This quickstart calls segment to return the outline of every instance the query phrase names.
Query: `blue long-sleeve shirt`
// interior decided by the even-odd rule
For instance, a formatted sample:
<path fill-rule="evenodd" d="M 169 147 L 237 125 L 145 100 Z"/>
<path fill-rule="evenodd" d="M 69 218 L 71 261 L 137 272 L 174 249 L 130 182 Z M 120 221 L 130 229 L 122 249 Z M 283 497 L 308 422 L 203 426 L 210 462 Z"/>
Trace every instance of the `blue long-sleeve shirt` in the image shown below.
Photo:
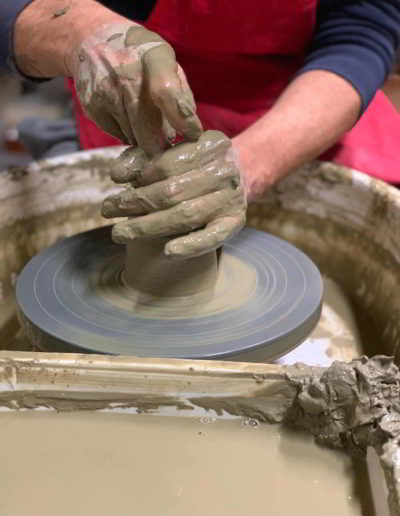
<path fill-rule="evenodd" d="M 400 0 L 320 0 L 318 9 L 317 24 L 310 48 L 306 56 L 304 64 L 298 73 L 313 70 L 326 70 L 338 74 L 350 82 L 361 95 L 364 110 L 367 106 L 390 72 L 400 40 Z M 12 73 L 17 73 L 13 57 L 13 28 L 19 13 L 33 0 L 0 0 L 0 71 Z M 128 2 L 124 0 L 101 0 L 102 4 L 125 16 L 138 21 L 143 21 L 148 17 L 157 0 L 142 0 L 138 2 Z"/>

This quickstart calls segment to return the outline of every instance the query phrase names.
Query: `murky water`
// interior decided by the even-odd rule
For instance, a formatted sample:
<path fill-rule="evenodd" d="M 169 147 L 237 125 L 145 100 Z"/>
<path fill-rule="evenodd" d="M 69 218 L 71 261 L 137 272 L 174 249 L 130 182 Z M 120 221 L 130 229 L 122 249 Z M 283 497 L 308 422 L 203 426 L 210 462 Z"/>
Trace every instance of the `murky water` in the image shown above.
<path fill-rule="evenodd" d="M 355 464 L 346 454 L 316 446 L 311 438 L 284 430 L 275 425 L 247 424 L 243 421 L 212 418 L 206 423 L 190 418 L 93 412 L 57 413 L 51 411 L 0 412 L 0 513 L 9 516 L 72 516 L 144 515 L 149 516 L 242 516 L 248 514 L 265 514 L 269 516 L 373 516 L 367 473 L 363 463 Z"/>

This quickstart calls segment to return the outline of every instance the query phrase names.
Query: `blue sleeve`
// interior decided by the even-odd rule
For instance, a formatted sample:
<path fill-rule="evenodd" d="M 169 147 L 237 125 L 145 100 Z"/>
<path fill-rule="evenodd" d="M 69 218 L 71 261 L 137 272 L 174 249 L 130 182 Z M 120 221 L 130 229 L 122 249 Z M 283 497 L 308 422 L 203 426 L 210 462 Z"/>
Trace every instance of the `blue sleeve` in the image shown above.
<path fill-rule="evenodd" d="M 18 16 L 28 4 L 29 5 L 33 0 L 0 0 L 0 72 L 11 74 L 19 74 L 15 64 L 13 53 L 13 34 L 15 22 Z"/>
<path fill-rule="evenodd" d="M 326 70 L 334 73 L 349 81 L 361 95 L 363 103 L 363 111 L 367 108 L 376 92 L 383 84 L 393 65 L 400 38 L 400 0 L 321 0 L 318 13 L 317 27 L 308 53 L 304 64 L 299 73 L 315 70 Z"/>

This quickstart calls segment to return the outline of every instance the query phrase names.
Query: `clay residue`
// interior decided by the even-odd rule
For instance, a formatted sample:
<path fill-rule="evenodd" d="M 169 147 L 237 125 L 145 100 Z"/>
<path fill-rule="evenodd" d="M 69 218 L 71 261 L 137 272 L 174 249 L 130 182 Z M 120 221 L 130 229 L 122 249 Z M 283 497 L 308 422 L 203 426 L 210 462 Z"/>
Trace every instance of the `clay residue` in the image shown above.
<path fill-rule="evenodd" d="M 380 356 L 370 359 L 364 358 L 353 360 L 348 364 L 336 362 L 322 373 L 305 378 L 298 378 L 296 374 L 288 373 L 288 381 L 297 388 L 297 394 L 286 419 L 298 427 L 314 434 L 319 442 L 336 447 L 365 451 L 368 446 L 381 447 L 388 441 L 400 440 L 400 373 L 392 358 Z"/>
<path fill-rule="evenodd" d="M 101 25 L 86 38 L 82 42 L 78 53 L 85 55 L 85 61 L 76 60 L 72 65 L 79 99 L 87 115 L 106 132 L 126 143 L 137 144 L 149 155 L 157 154 L 168 145 L 168 139 L 175 136 L 175 129 L 179 130 L 186 140 L 196 141 L 202 130 L 201 124 L 195 112 L 196 108 L 191 91 L 184 76 L 180 73 L 172 47 L 159 36 L 143 27 L 126 20 L 119 23 Z M 156 92 L 157 88 L 157 101 L 155 104 Z M 163 107 L 168 103 L 168 109 Z M 172 122 L 173 128 L 167 120 Z"/>
<path fill-rule="evenodd" d="M 391 516 L 400 516 L 400 484 L 399 480 L 400 468 L 400 373 L 392 358 L 380 356 L 370 359 L 363 357 L 347 364 L 336 362 L 320 375 L 313 375 L 308 378 L 299 378 L 289 373 L 288 380 L 297 387 L 297 395 L 285 419 L 297 428 L 314 435 L 318 443 L 334 447 L 341 447 L 352 453 L 366 453 L 367 446 L 373 446 L 381 459 L 381 464 L 384 470 L 389 493 L 388 500 Z"/>
<path fill-rule="evenodd" d="M 285 423 L 297 429 L 314 435 L 317 443 L 334 448 L 342 448 L 351 453 L 365 455 L 368 447 L 373 446 L 380 457 L 385 473 L 389 494 L 388 502 L 393 516 L 400 516 L 400 447 L 400 371 L 391 358 L 379 355 L 371 359 L 364 357 L 347 363 L 335 362 L 328 369 L 296 366 L 285 367 L 288 382 L 287 386 L 279 385 L 275 392 L 268 386 L 249 399 L 242 397 L 228 397 L 215 400 L 210 397 L 191 399 L 192 403 L 220 414 L 224 411 L 230 414 L 253 418 L 270 423 Z M 270 404 L 276 395 L 280 402 Z M 260 378 L 254 380 L 259 384 Z"/>
<path fill-rule="evenodd" d="M 284 384 L 262 387 L 262 379 L 258 374 L 254 381 L 261 386 L 259 391 L 251 398 L 239 397 L 225 397 L 218 399 L 207 397 L 190 399 L 192 403 L 220 414 L 224 411 L 230 414 L 253 418 L 270 423 L 278 423 L 285 422 L 314 435 L 319 443 L 335 447 L 342 447 L 353 452 L 365 452 L 367 447 L 371 445 L 380 449 L 388 441 L 400 441 L 400 373 L 392 358 L 379 356 L 370 359 L 363 357 L 347 363 L 335 362 L 328 368 L 318 368 L 299 365 L 284 367 L 288 383 Z"/>
<path fill-rule="evenodd" d="M 234 396 L 218 394 L 204 396 L 200 394 L 185 397 L 178 395 L 143 394 L 103 392 L 97 389 L 51 389 L 45 385 L 50 382 L 38 372 L 32 375 L 34 383 L 38 382 L 36 389 L 18 389 L 14 379 L 22 373 L 12 363 L 2 369 L 1 380 L 13 388 L 0 392 L 0 406 L 11 408 L 34 408 L 41 406 L 63 410 L 83 409 L 87 410 L 119 406 L 153 410 L 163 406 L 174 406 L 184 410 L 191 410 L 195 405 L 220 414 L 226 413 L 270 423 L 286 423 L 314 435 L 319 443 L 348 450 L 352 452 L 363 452 L 372 444 L 382 455 L 386 442 L 400 442 L 400 373 L 392 358 L 379 356 L 370 359 L 363 357 L 347 363 L 335 362 L 328 368 L 311 367 L 300 364 L 282 367 L 283 376 L 272 381 L 268 375 L 258 374 L 249 375 L 255 385 L 250 392 L 244 391 Z M 45 379 L 45 384 L 38 384 Z"/>
<path fill-rule="evenodd" d="M 178 410 L 193 410 L 193 406 L 175 397 L 163 396 L 152 396 L 142 395 L 134 396 L 122 393 L 116 394 L 77 391 L 77 393 L 72 390 L 64 391 L 41 390 L 37 392 L 31 389 L 19 391 L 17 397 L 13 391 L 2 392 L 0 395 L 0 406 L 6 408 L 14 410 L 27 409 L 34 409 L 40 407 L 53 409 L 59 412 L 84 411 L 112 409 L 125 409 L 132 408 L 136 409 L 137 413 L 156 413 L 163 407 L 172 407 Z"/>
<path fill-rule="evenodd" d="M 69 11 L 70 7 L 71 6 L 67 6 L 54 12 L 52 16 L 52 19 L 55 19 L 60 17 L 64 15 Z"/>

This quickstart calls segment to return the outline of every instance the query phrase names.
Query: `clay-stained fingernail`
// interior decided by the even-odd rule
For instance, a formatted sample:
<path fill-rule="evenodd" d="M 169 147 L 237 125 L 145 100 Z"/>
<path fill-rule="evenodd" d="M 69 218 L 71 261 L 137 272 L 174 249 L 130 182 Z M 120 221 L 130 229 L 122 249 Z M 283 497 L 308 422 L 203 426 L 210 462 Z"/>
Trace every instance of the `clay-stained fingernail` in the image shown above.
<path fill-rule="evenodd" d="M 195 100 L 193 94 L 191 90 L 190 89 L 187 93 L 187 97 L 189 102 L 191 105 L 194 112 L 196 112 L 196 105 Z"/>
<path fill-rule="evenodd" d="M 103 201 L 101 208 L 101 212 L 102 216 L 107 218 L 112 217 L 123 216 L 122 212 L 126 207 L 126 193 L 124 196 L 124 192 L 120 192 L 122 193 L 110 196 Z"/>
<path fill-rule="evenodd" d="M 177 101 L 177 103 L 178 109 L 181 115 L 185 118 L 187 118 L 194 115 L 196 111 L 194 105 L 188 95 L 182 95 Z"/>
<path fill-rule="evenodd" d="M 169 241 L 164 248 L 164 254 L 173 260 L 182 260 L 201 255 L 213 250 L 205 247 L 200 247 L 191 241 L 190 234 L 184 238 L 180 238 L 173 240 Z"/>
<path fill-rule="evenodd" d="M 131 226 L 124 224 L 116 224 L 112 230 L 112 240 L 116 243 L 121 244 L 125 244 L 134 239 L 138 236 L 137 232 Z"/>
<path fill-rule="evenodd" d="M 187 140 L 192 141 L 197 141 L 200 137 L 202 133 L 202 126 L 200 121 L 197 116 L 198 115 L 193 115 L 193 117 L 185 119 L 185 128 L 184 135 Z"/>
<path fill-rule="evenodd" d="M 107 199 L 103 201 L 101 208 L 101 215 L 106 218 L 114 216 L 113 215 L 113 213 L 115 209 L 115 205 L 113 201 L 109 199 Z"/>
<path fill-rule="evenodd" d="M 114 182 L 119 183 L 126 183 L 130 181 L 134 181 L 139 178 L 143 167 L 147 164 L 148 158 L 144 151 L 137 147 L 130 147 L 123 152 L 115 162 L 111 172 L 111 177 Z"/>
<path fill-rule="evenodd" d="M 167 243 L 164 248 L 164 253 L 165 255 L 175 259 L 184 258 L 186 258 L 186 255 L 185 255 L 183 246 L 178 242 L 174 241 Z"/>
<path fill-rule="evenodd" d="M 115 165 L 111 173 L 111 178 L 114 182 L 119 183 L 125 183 L 130 181 L 134 181 L 136 179 L 140 176 L 140 169 L 135 167 L 129 169 L 129 164 L 122 162 Z"/>
<path fill-rule="evenodd" d="M 163 133 L 165 136 L 170 146 L 174 142 L 176 138 L 176 131 L 168 122 L 164 117 L 163 119 Z"/>

